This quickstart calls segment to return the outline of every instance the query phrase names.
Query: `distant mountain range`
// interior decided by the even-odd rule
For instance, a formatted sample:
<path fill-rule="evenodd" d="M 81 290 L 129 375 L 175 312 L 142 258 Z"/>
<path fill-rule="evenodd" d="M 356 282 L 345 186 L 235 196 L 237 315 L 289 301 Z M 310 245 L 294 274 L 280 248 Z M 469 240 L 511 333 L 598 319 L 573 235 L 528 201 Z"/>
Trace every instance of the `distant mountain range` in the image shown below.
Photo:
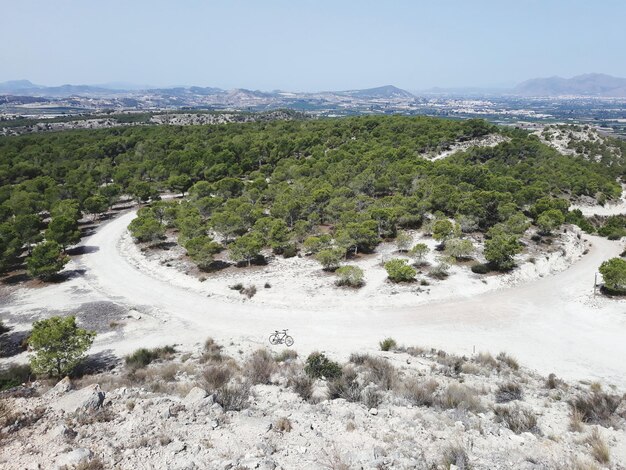
<path fill-rule="evenodd" d="M 525 96 L 555 96 L 576 95 L 602 97 L 626 97 L 626 78 L 622 78 L 614 77 L 609 75 L 592 73 L 580 75 L 568 79 L 559 77 L 539 78 L 528 80 L 516 86 L 512 91 L 515 94 Z"/>
<path fill-rule="evenodd" d="M 178 107 L 232 109 L 275 109 L 279 107 L 298 109 L 344 109 L 382 110 L 391 105 L 396 106 L 413 105 L 432 95 L 460 97 L 506 97 L 510 96 L 533 97 L 583 96 L 598 97 L 626 98 L 626 79 L 602 74 L 586 74 L 567 79 L 559 77 L 537 78 L 526 81 L 512 88 L 434 88 L 413 93 L 391 85 L 365 89 L 314 92 L 266 91 L 239 89 L 226 90 L 214 87 L 183 86 L 162 88 L 119 83 L 96 85 L 74 85 L 48 86 L 38 85 L 26 80 L 17 80 L 0 83 L 0 95 L 3 103 L 12 103 L 12 106 L 46 100 L 59 106 L 155 108 L 164 107 Z"/>
<path fill-rule="evenodd" d="M 289 95 L 293 96 L 328 95 L 342 96 L 363 99 L 414 99 L 414 94 L 391 85 L 367 89 L 322 92 L 316 93 L 295 93 L 279 91 L 266 92 L 255 90 L 238 89 L 228 90 L 211 87 L 196 87 L 198 86 L 159 88 L 155 87 L 145 88 L 129 84 L 83 85 L 64 85 L 51 87 L 34 84 L 28 80 L 14 80 L 0 83 L 0 94 L 28 96 L 57 97 L 84 96 L 104 96 L 147 93 L 152 94 L 181 96 L 197 95 L 201 96 L 242 94 L 264 98 Z"/>

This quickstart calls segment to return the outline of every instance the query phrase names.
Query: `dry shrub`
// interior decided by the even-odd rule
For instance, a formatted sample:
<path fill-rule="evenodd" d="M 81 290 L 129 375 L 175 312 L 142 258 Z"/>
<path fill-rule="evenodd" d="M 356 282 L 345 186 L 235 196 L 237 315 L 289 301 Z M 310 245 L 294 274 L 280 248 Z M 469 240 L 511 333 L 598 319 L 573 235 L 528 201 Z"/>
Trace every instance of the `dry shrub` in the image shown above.
<path fill-rule="evenodd" d="M 227 384 L 234 374 L 234 369 L 232 363 L 223 363 L 219 364 L 208 364 L 202 371 L 202 384 L 205 389 L 213 391 Z"/>
<path fill-rule="evenodd" d="M 154 373 L 159 376 L 164 380 L 168 382 L 174 381 L 178 372 L 178 364 L 166 364 L 154 369 Z"/>
<path fill-rule="evenodd" d="M 495 394 L 495 399 L 496 403 L 506 403 L 515 400 L 521 400 L 523 396 L 523 391 L 520 385 L 516 383 L 512 382 L 507 382 L 499 386 Z"/>
<path fill-rule="evenodd" d="M 510 406 L 510 405 L 504 406 L 496 406 L 493 408 L 496 422 L 503 423 L 512 431 L 518 434 L 525 432 L 529 432 L 538 433 L 537 419 L 533 412 L 529 409 L 520 407 L 519 405 Z"/>
<path fill-rule="evenodd" d="M 398 379 L 398 374 L 396 369 L 387 359 L 368 356 L 363 363 L 364 366 L 367 370 L 366 380 L 374 383 L 385 390 L 389 390 L 393 389 Z"/>
<path fill-rule="evenodd" d="M 356 365 L 360 365 L 364 364 L 366 360 L 370 357 L 368 354 L 357 353 L 353 353 L 350 355 L 349 362 L 350 362 Z"/>
<path fill-rule="evenodd" d="M 595 381 L 590 384 L 590 391 L 594 393 L 600 393 L 602 390 L 602 384 L 599 382 Z"/>
<path fill-rule="evenodd" d="M 237 382 L 225 385 L 216 390 L 215 397 L 215 401 L 226 411 L 240 411 L 244 409 L 248 406 L 248 400 L 250 393 L 250 384 L 244 381 L 245 382 Z"/>
<path fill-rule="evenodd" d="M 610 426 L 614 418 L 614 415 L 622 400 L 622 398 L 616 395 L 612 395 L 602 392 L 589 393 L 591 394 L 577 396 L 570 403 L 571 407 L 579 412 L 583 422 L 587 423 L 598 424 L 604 426 Z"/>
<path fill-rule="evenodd" d="M 459 443 L 453 444 L 445 448 L 442 454 L 441 461 L 443 468 L 448 469 L 454 465 L 459 470 L 467 470 L 471 469 L 469 457 L 463 445 Z"/>
<path fill-rule="evenodd" d="M 440 385 L 433 379 L 423 382 L 417 379 L 413 378 L 402 383 L 401 391 L 401 395 L 413 405 L 430 407 L 434 405 L 436 400 L 435 397 L 435 393 Z"/>
<path fill-rule="evenodd" d="M 437 399 L 437 404 L 444 409 L 450 409 L 455 408 L 468 411 L 480 412 L 483 408 L 480 399 L 476 390 L 467 386 L 461 384 L 451 383 Z"/>
<path fill-rule="evenodd" d="M 558 379 L 554 373 L 550 373 L 548 377 L 545 384 L 546 388 L 553 390 L 554 389 L 558 388 L 563 384 L 562 380 Z"/>
<path fill-rule="evenodd" d="M 322 457 L 319 463 L 321 466 L 323 468 L 331 470 L 351 470 L 352 467 L 350 463 L 345 461 L 343 456 L 341 454 L 334 446 L 331 450 L 326 449 L 322 449 Z"/>
<path fill-rule="evenodd" d="M 307 401 L 311 400 L 313 392 L 313 386 L 314 380 L 306 374 L 301 373 L 299 374 L 295 374 L 290 377 L 288 381 L 288 385 L 293 388 L 294 392 L 298 394 L 303 400 Z"/>
<path fill-rule="evenodd" d="M 38 407 L 31 410 L 16 409 L 8 400 L 2 399 L 0 401 L 0 429 L 8 430 L 8 435 L 11 435 L 23 428 L 29 427 L 39 421 L 44 416 L 46 409 L 43 407 Z M 4 431 L 0 431 L 0 440 L 5 437 Z"/>
<path fill-rule="evenodd" d="M 465 374 L 472 375 L 478 375 L 481 371 L 481 369 L 475 364 L 468 362 L 466 362 L 462 364 L 461 368 L 461 372 Z"/>
<path fill-rule="evenodd" d="M 378 407 L 382 403 L 383 397 L 382 393 L 375 387 L 370 386 L 363 389 L 361 393 L 361 397 L 360 401 L 365 407 L 369 409 Z"/>
<path fill-rule="evenodd" d="M 602 437 L 598 429 L 594 428 L 584 441 L 591 447 L 591 454 L 595 460 L 602 464 L 607 464 L 610 460 L 610 452 L 609 448 L 607 444 Z"/>
<path fill-rule="evenodd" d="M 244 375 L 249 379 L 252 384 L 266 384 L 270 383 L 270 377 L 276 369 L 276 364 L 271 354 L 266 349 L 260 349 L 255 351 L 247 361 L 244 366 Z"/>
<path fill-rule="evenodd" d="M 356 372 L 353 368 L 348 366 L 344 368 L 342 374 L 328 382 L 328 394 L 330 399 L 342 398 L 349 402 L 356 402 L 360 401 L 362 391 L 363 387 L 358 382 L 358 376 Z"/>
<path fill-rule="evenodd" d="M 280 432 L 291 432 L 292 428 L 292 425 L 290 420 L 286 417 L 281 417 L 274 423 L 273 428 L 275 431 Z"/>
<path fill-rule="evenodd" d="M 257 289 L 255 285 L 251 285 L 249 286 L 244 288 L 240 290 L 240 293 L 245 296 L 249 299 L 253 297 L 257 292 Z"/>
<path fill-rule="evenodd" d="M 489 352 L 480 352 L 476 357 L 475 359 L 476 363 L 477 363 L 490 369 L 494 369 L 498 367 L 498 363 Z"/>
<path fill-rule="evenodd" d="M 511 369 L 515 371 L 519 370 L 519 364 L 517 360 L 503 352 L 502 352 L 498 354 L 497 359 L 500 363 L 502 363 L 506 365 Z"/>
<path fill-rule="evenodd" d="M 103 470 L 106 468 L 104 464 L 100 458 L 96 457 L 89 460 L 83 461 L 72 467 L 73 470 Z"/>
<path fill-rule="evenodd" d="M 285 349 L 279 354 L 275 357 L 275 361 L 278 362 L 290 362 L 294 361 L 298 358 L 298 354 L 295 350 L 289 349 Z"/>
<path fill-rule="evenodd" d="M 224 359 L 221 352 L 222 346 L 218 345 L 212 338 L 208 338 L 205 342 L 204 349 L 203 353 L 200 359 L 200 363 L 207 362 L 220 362 Z"/>
<path fill-rule="evenodd" d="M 419 346 L 411 346 L 406 348 L 402 348 L 399 350 L 403 350 L 408 354 L 415 357 L 421 356 L 428 350 Z"/>
<path fill-rule="evenodd" d="M 74 412 L 72 418 L 74 422 L 78 425 L 82 426 L 91 425 L 97 423 L 107 423 L 113 421 L 116 417 L 115 413 L 109 408 L 102 408 L 90 412 L 81 410 Z"/>

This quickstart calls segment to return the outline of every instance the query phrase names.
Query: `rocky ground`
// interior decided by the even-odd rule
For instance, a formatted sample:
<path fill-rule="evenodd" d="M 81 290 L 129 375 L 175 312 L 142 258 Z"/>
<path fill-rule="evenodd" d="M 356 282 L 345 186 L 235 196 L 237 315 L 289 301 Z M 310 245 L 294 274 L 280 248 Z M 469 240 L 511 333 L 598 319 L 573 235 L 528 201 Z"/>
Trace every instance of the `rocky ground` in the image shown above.
<path fill-rule="evenodd" d="M 439 351 L 400 347 L 369 354 L 353 354 L 338 372 L 330 365 L 305 368 L 306 362 L 292 350 L 254 350 L 254 345 L 244 343 L 221 346 L 210 340 L 192 350 L 176 352 L 163 348 L 107 372 L 52 384 L 36 381 L 0 395 L 0 467 L 8 469 L 28 468 L 297 469 L 407 468 L 428 469 L 565 469 L 626 468 L 626 397 L 597 383 L 566 383 L 555 376 L 541 377 L 519 366 L 511 356 L 481 353 L 465 358 Z"/>

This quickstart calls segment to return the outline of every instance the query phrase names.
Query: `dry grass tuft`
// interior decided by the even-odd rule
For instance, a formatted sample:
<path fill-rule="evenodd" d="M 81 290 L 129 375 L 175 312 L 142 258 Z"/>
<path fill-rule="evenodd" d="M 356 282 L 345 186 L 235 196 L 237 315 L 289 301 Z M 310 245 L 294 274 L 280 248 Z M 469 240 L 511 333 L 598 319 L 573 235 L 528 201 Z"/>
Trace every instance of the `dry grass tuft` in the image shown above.
<path fill-rule="evenodd" d="M 584 426 L 582 415 L 576 408 L 572 408 L 569 423 L 569 430 L 573 432 L 583 432 Z"/>
<path fill-rule="evenodd" d="M 594 428 L 584 441 L 591 447 L 591 454 L 595 460 L 602 464 L 607 464 L 610 460 L 610 452 L 609 448 L 607 444 L 602 437 L 598 429 L 599 428 Z"/>
<path fill-rule="evenodd" d="M 479 412 L 483 409 L 477 390 L 461 384 L 451 383 L 437 399 L 437 404 L 444 409 L 450 409 L 455 408 L 468 411 Z"/>
<path fill-rule="evenodd" d="M 292 428 L 292 424 L 290 420 L 286 417 L 281 417 L 274 423 L 273 428 L 275 431 L 280 432 L 291 432 Z"/>
<path fill-rule="evenodd" d="M 519 364 L 517 360 L 503 352 L 502 352 L 498 354 L 497 359 L 500 363 L 502 363 L 506 365 L 511 369 L 515 371 L 519 370 Z"/>
<path fill-rule="evenodd" d="M 275 361 L 280 363 L 285 362 L 291 362 L 295 361 L 298 357 L 298 353 L 294 350 L 290 349 L 285 349 L 279 354 L 275 357 Z"/>
<path fill-rule="evenodd" d="M 506 403 L 515 400 L 521 400 L 523 396 L 523 391 L 520 385 L 516 383 L 512 382 L 507 382 L 499 386 L 495 394 L 495 399 L 496 403 Z"/>
<path fill-rule="evenodd" d="M 400 394 L 413 405 L 431 407 L 436 403 L 435 393 L 439 386 L 438 382 L 433 379 L 427 381 L 423 381 L 413 378 L 404 382 L 403 381 Z"/>
<path fill-rule="evenodd" d="M 582 421 L 586 423 L 597 424 L 604 426 L 611 426 L 615 416 L 615 413 L 623 398 L 616 395 L 612 395 L 602 392 L 594 392 L 583 396 L 579 396 L 572 400 L 569 405 L 580 414 Z"/>
<path fill-rule="evenodd" d="M 469 459 L 469 457 L 463 445 L 459 443 L 453 444 L 445 448 L 442 454 L 441 461 L 443 468 L 450 469 L 454 465 L 459 470 L 468 470 L 472 468 Z"/>
<path fill-rule="evenodd" d="M 476 363 L 477 363 L 490 369 L 494 369 L 498 367 L 498 363 L 489 352 L 480 352 L 476 357 L 475 359 Z"/>
<path fill-rule="evenodd" d="M 537 419 L 534 413 L 529 409 L 520 407 L 518 404 L 513 406 L 495 406 L 493 410 L 495 414 L 496 422 L 504 423 L 509 429 L 517 434 L 528 432 L 538 433 Z"/>

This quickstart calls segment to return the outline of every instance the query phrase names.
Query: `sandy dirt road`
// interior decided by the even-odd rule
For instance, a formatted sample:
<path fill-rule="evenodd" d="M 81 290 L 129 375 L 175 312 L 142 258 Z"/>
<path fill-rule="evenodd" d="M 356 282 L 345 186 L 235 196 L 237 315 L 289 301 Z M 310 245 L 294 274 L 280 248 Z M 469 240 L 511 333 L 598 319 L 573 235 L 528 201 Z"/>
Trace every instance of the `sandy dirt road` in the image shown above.
<path fill-rule="evenodd" d="M 344 359 L 352 352 L 375 349 L 381 339 L 392 336 L 401 344 L 428 346 L 468 355 L 476 351 L 509 352 L 524 364 L 545 374 L 552 372 L 569 379 L 597 379 L 626 388 L 626 303 L 592 295 L 594 275 L 602 261 L 618 255 L 622 250 L 621 244 L 589 235 L 592 245 L 589 253 L 565 271 L 514 287 L 489 292 L 469 298 L 459 298 L 407 308 L 374 308 L 356 303 L 345 309 L 312 309 L 297 301 L 288 308 L 237 302 L 229 302 L 177 286 L 144 273 L 131 264 L 119 250 L 119 242 L 136 212 L 129 211 L 102 225 L 95 234 L 83 241 L 89 252 L 72 262 L 85 273 L 79 280 L 35 290 L 22 289 L 15 306 L 18 310 L 51 305 L 58 309 L 65 309 L 78 303 L 108 300 L 127 306 L 140 306 L 150 311 L 142 328 L 121 335 L 102 335 L 94 346 L 96 350 L 110 349 L 119 354 L 125 354 L 139 347 L 178 343 L 188 345 L 198 343 L 210 336 L 222 341 L 241 341 L 269 346 L 267 338 L 274 329 L 288 328 L 296 341 L 295 347 L 301 354 L 320 349 Z"/>

